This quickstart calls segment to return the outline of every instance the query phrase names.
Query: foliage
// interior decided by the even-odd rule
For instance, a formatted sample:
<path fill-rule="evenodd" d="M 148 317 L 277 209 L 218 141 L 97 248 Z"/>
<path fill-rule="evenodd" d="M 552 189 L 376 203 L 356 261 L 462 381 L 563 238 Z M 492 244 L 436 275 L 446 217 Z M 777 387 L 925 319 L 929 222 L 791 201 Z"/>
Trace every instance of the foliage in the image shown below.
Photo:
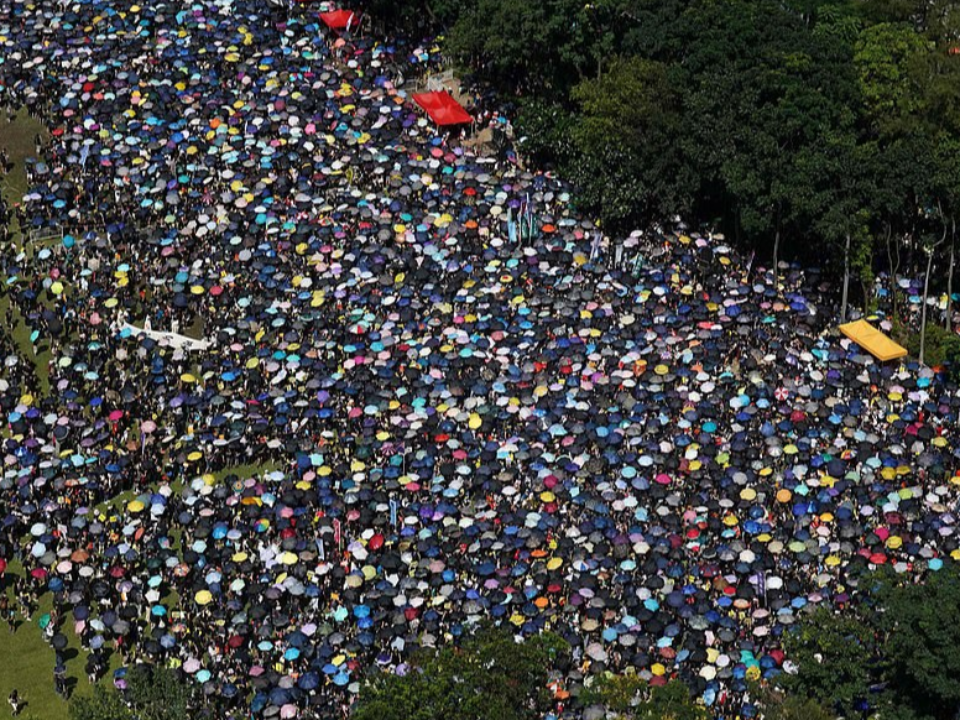
<path fill-rule="evenodd" d="M 749 694 L 761 711 L 762 720 L 836 720 L 837 715 L 813 699 L 797 694 L 786 694 L 783 690 L 767 682 L 752 681 L 748 683 Z"/>
<path fill-rule="evenodd" d="M 551 163 L 566 164 L 573 157 L 572 129 L 576 119 L 561 104 L 536 97 L 521 100 L 517 122 L 520 137 L 519 146 L 521 152 L 536 163 L 545 164 Z"/>
<path fill-rule="evenodd" d="M 98 685 L 94 689 L 92 697 L 81 697 L 76 699 L 70 704 L 69 711 L 70 720 L 123 720 L 132 719 L 132 714 L 117 692 Z"/>
<path fill-rule="evenodd" d="M 687 173 L 679 147 L 672 142 L 679 126 L 678 99 L 673 91 L 664 64 L 635 58 L 612 60 L 609 70 L 598 80 L 584 80 L 572 90 L 571 97 L 580 110 L 570 130 L 573 153 L 564 168 L 578 185 L 581 204 L 599 214 L 606 228 L 617 231 L 661 217 L 673 212 L 682 212 L 690 206 L 690 189 L 697 180 Z"/>
<path fill-rule="evenodd" d="M 952 377 L 960 380 L 960 336 L 932 323 L 928 323 L 925 334 L 924 354 L 926 363 L 931 366 L 947 366 Z M 920 333 L 911 331 L 898 322 L 894 327 L 895 335 L 911 355 L 915 356 L 919 353 L 920 339 Z"/>
<path fill-rule="evenodd" d="M 960 644 L 960 625 L 956 620 L 960 615 L 960 575 L 952 565 L 947 571 L 935 574 L 923 585 L 908 583 L 896 578 L 890 578 L 878 587 L 877 594 L 884 611 L 878 618 L 885 640 L 883 651 L 891 663 L 888 677 L 894 696 L 894 705 L 909 707 L 917 718 L 944 720 L 955 718 L 960 707 L 960 684 L 955 679 L 960 676 L 960 655 L 956 652 Z"/>
<path fill-rule="evenodd" d="M 70 706 L 70 720 L 178 720 L 193 716 L 192 707 L 193 692 L 173 670 L 138 665 L 127 674 L 127 703 L 118 692 L 97 686 L 92 697 L 76 699 Z"/>
<path fill-rule="evenodd" d="M 568 648 L 557 636 L 545 634 L 519 644 L 502 630 L 484 628 L 458 648 L 447 646 L 437 652 L 422 655 L 414 660 L 411 670 L 404 676 L 381 676 L 363 688 L 354 716 L 355 720 L 443 720 L 456 717 L 465 720 L 535 720 L 542 717 L 551 702 L 547 687 L 550 667 L 559 661 Z"/>
<path fill-rule="evenodd" d="M 796 676 L 788 676 L 785 685 L 788 691 L 837 709 L 841 714 L 854 713 L 859 703 L 868 697 L 871 687 L 878 682 L 880 669 L 876 656 L 877 645 L 874 629 L 852 617 L 837 615 L 822 608 L 809 615 L 796 631 L 785 637 L 784 647 L 788 655 L 801 669 Z"/>
<path fill-rule="evenodd" d="M 930 49 L 929 44 L 911 26 L 904 24 L 881 24 L 865 28 L 856 42 L 854 61 L 859 77 L 863 100 L 867 113 L 880 128 L 889 132 L 902 129 L 899 124 L 917 114 L 922 106 L 919 70 L 924 56 Z"/>
<path fill-rule="evenodd" d="M 926 266 L 922 247 L 954 226 L 960 207 L 960 7 L 954 0 L 616 0 L 524 2 L 520 0 L 415 0 L 393 4 L 449 30 L 443 50 L 472 75 L 519 105 L 520 154 L 538 164 L 555 166 L 576 183 L 576 204 L 599 215 L 607 232 L 617 233 L 684 214 L 695 222 L 719 217 L 729 235 L 775 256 L 782 238 L 786 254 L 805 254 L 839 277 L 847 267 L 864 290 L 863 305 L 870 304 L 869 281 L 877 271 L 892 270 L 919 276 Z M 953 249 L 952 230 L 950 242 L 937 245 L 938 258 Z M 904 262 L 890 263 L 889 245 Z"/>
<path fill-rule="evenodd" d="M 860 584 L 867 601 L 859 617 L 843 616 L 822 609 L 807 616 L 801 625 L 785 639 L 785 648 L 798 667 L 797 675 L 786 675 L 783 684 L 788 694 L 799 699 L 809 698 L 846 716 L 875 710 L 883 717 L 922 720 L 949 720 L 955 717 L 960 704 L 960 686 L 954 681 L 960 671 L 960 659 L 955 651 L 960 644 L 960 626 L 955 622 L 960 610 L 960 576 L 955 566 L 949 565 L 939 572 L 930 574 L 921 585 L 894 574 L 860 578 Z"/>
<path fill-rule="evenodd" d="M 709 716 L 707 710 L 693 700 L 687 687 L 679 681 L 673 681 L 661 686 L 652 686 L 635 674 L 618 675 L 606 674 L 596 678 L 580 697 L 580 702 L 585 705 L 600 705 L 620 720 L 706 720 Z"/>

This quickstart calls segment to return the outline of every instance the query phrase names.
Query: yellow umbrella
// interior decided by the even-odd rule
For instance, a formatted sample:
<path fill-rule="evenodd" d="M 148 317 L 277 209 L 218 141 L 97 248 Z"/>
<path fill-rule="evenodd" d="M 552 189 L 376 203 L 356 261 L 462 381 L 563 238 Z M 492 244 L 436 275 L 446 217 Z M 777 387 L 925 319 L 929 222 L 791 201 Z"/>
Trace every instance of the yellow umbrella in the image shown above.
<path fill-rule="evenodd" d="M 288 551 L 282 554 L 280 558 L 280 562 L 286 565 L 295 565 L 298 561 L 298 557 L 293 553 Z"/>
<path fill-rule="evenodd" d="M 129 502 L 127 506 L 127 510 L 132 513 L 138 513 L 142 511 L 145 507 L 143 502 L 139 500 L 134 500 Z"/>
<path fill-rule="evenodd" d="M 212 594 L 207 590 L 202 590 L 196 593 L 195 598 L 196 603 L 201 606 L 209 604 L 213 598 Z"/>

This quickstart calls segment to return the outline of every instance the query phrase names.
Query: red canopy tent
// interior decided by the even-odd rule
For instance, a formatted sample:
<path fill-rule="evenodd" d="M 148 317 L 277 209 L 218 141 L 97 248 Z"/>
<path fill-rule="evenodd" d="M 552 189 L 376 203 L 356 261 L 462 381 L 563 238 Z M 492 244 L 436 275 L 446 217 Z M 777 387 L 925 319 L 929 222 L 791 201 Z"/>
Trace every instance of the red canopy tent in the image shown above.
<path fill-rule="evenodd" d="M 418 94 L 413 95 L 413 99 L 430 117 L 437 125 L 444 126 L 464 124 L 469 124 L 473 122 L 472 116 L 446 91 L 437 91 Z"/>
<path fill-rule="evenodd" d="M 321 13 L 319 15 L 320 19 L 331 29 L 339 32 L 340 31 L 355 27 L 359 24 L 359 17 L 355 12 L 348 10 L 343 9 L 339 10 Z"/>

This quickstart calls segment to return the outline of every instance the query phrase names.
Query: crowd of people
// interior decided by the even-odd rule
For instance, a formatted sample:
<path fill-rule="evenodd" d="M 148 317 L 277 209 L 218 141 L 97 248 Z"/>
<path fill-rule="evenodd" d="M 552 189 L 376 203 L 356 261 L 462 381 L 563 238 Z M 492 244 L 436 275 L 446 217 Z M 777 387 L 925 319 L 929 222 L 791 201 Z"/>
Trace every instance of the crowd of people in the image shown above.
<path fill-rule="evenodd" d="M 716 236 L 678 229 L 610 239 L 571 207 L 569 190 L 560 179 L 479 154 L 419 115 L 396 72 L 412 78 L 427 53 L 409 42 L 327 32 L 310 3 L 287 9 L 246 0 L 139 5 L 102 0 L 30 3 L 0 0 L 0 100 L 44 119 L 53 141 L 28 168 L 30 191 L 14 208 L 23 230 L 56 231 L 55 242 L 5 242 L 0 252 L 10 306 L 4 326 L 26 321 L 36 356 L 24 357 L 4 334 L 0 403 L 5 423 L 0 491 L 0 558 L 24 568 L 14 591 L 30 616 L 31 596 L 53 592 L 50 643 L 73 631 L 89 654 L 88 675 L 100 678 L 115 653 L 123 665 L 146 661 L 179 668 L 221 716 L 346 717 L 365 679 L 378 672 L 403 673 L 414 650 L 456 641 L 486 618 L 525 638 L 549 628 L 570 641 L 573 660 L 556 677 L 557 717 L 575 713 L 567 698 L 596 672 L 633 668 L 653 684 L 683 678 L 718 716 L 740 710 L 746 681 L 790 670 L 779 640 L 808 608 L 855 603 L 858 569 L 882 564 L 919 577 L 960 556 L 955 527 L 958 390 L 927 367 L 878 363 L 831 331 L 835 318 L 816 272 L 790 268 L 778 273 L 740 256 Z M 49 392 L 44 392 L 33 361 L 48 362 Z"/>

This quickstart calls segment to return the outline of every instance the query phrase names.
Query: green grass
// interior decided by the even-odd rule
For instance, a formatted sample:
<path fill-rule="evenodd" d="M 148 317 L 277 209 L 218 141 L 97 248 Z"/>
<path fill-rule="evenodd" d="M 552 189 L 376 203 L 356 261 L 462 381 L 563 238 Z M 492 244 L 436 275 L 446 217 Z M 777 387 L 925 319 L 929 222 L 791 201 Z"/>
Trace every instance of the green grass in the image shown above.
<path fill-rule="evenodd" d="M 9 634 L 5 622 L 0 630 L 0 718 L 12 717 L 6 699 L 13 689 L 17 689 L 28 703 L 20 717 L 41 720 L 59 720 L 67 716 L 67 703 L 55 693 L 53 682 L 54 652 L 43 640 L 36 619 L 51 609 L 53 598 L 49 591 L 40 597 L 40 606 L 29 623 L 21 621 L 15 634 Z M 6 112 L 0 112 L 0 147 L 6 149 L 14 165 L 13 170 L 0 178 L 0 191 L 6 201 L 12 205 L 20 202 L 28 189 L 24 160 L 35 155 L 34 137 L 39 133 L 46 134 L 41 124 L 21 109 L 13 123 L 8 122 Z M 15 306 L 13 326 L 0 329 L 11 337 L 22 359 L 35 365 L 39 383 L 34 392 L 49 394 L 49 379 L 47 368 L 50 352 L 48 348 L 35 356 L 30 338 L 31 329 Z M 68 680 L 73 686 L 73 697 L 92 694 L 92 686 L 86 681 L 85 666 L 87 654 L 81 649 L 79 640 L 74 633 L 72 614 L 62 624 L 69 644 L 66 651 Z M 3 285 L 0 289 L 0 315 L 10 307 L 10 300 Z M 6 574 L 8 586 L 10 576 L 23 574 L 22 566 L 12 562 Z M 15 243 L 22 242 L 19 227 L 14 218 L 11 223 Z"/>
<path fill-rule="evenodd" d="M 17 306 L 13 305 L 13 327 L 3 327 L 3 331 L 11 336 L 19 355 L 22 360 L 33 364 L 37 378 L 39 386 L 36 390 L 43 397 L 49 395 L 50 389 L 49 373 L 48 366 L 52 353 L 48 343 L 42 347 L 38 346 L 36 355 L 33 351 L 34 344 L 30 341 L 31 329 Z M 12 306 L 9 296 L 4 292 L 0 292 L 0 315 Z"/>
<path fill-rule="evenodd" d="M 26 159 L 35 156 L 34 138 L 37 134 L 46 135 L 43 126 L 21 109 L 17 113 L 13 123 L 7 121 L 7 112 L 0 112 L 0 147 L 6 149 L 13 164 L 13 169 L 3 177 L 0 186 L 4 198 L 11 206 L 20 202 L 27 191 Z M 51 355 L 49 347 L 34 354 L 30 340 L 31 328 L 15 306 L 13 327 L 5 327 L 1 330 L 11 337 L 23 360 L 34 364 L 39 383 L 38 392 L 46 396 L 50 392 L 48 365 Z M 5 286 L 0 288 L 0 313 L 4 313 L 11 304 Z M 16 219 L 11 219 L 11 226 L 16 238 L 22 243 Z M 31 255 L 34 248 L 26 248 Z"/>
<path fill-rule="evenodd" d="M 14 634 L 10 635 L 5 622 L 0 629 L 0 666 L 2 670 L 0 674 L 0 718 L 12 717 L 6 699 L 14 688 L 28 703 L 20 717 L 41 720 L 59 720 L 66 717 L 68 704 L 54 691 L 53 672 L 55 660 L 54 652 L 42 638 L 37 620 L 52 609 L 52 593 L 46 592 L 40 599 L 39 608 L 27 623 L 18 615 L 19 626 Z M 79 638 L 73 633 L 73 616 L 69 613 L 61 626 L 69 644 L 65 651 L 68 681 L 72 686 L 72 698 L 92 695 L 92 687 L 87 680 L 85 669 L 87 654 L 80 646 Z M 118 659 L 112 655 L 110 669 L 101 682 L 111 683 L 112 670 L 119 666 Z M 5 575 L 23 575 L 22 566 L 13 562 Z"/>
<path fill-rule="evenodd" d="M 52 595 L 48 591 L 41 598 L 40 606 L 30 622 L 21 622 L 15 634 L 8 634 L 5 624 L 0 630 L 0 719 L 11 717 L 9 705 L 4 700 L 14 688 L 26 699 L 27 705 L 20 717 L 41 720 L 59 720 L 67 717 L 68 704 L 55 693 L 53 682 L 54 653 L 42 638 L 36 619 L 52 608 Z M 35 154 L 34 136 L 44 132 L 42 126 L 21 110 L 12 124 L 7 122 L 6 113 L 0 111 L 0 147 L 6 148 L 16 167 L 0 181 L 0 191 L 10 204 L 18 202 L 27 191 L 25 160 Z M 45 395 L 51 392 L 47 367 L 51 354 L 49 347 L 38 347 L 38 354 L 34 353 L 30 337 L 31 329 L 15 305 L 13 326 L 0 328 L 12 338 L 23 360 L 34 363 L 40 386 L 35 391 Z M 89 696 L 93 691 L 84 671 L 87 656 L 74 633 L 72 616 L 68 616 L 63 624 L 64 632 L 68 639 L 67 660 L 68 678 L 75 682 L 71 697 Z M 232 473 L 244 478 L 280 469 L 278 464 L 268 463 L 261 465 L 252 464 L 226 468 L 214 474 L 219 482 Z M 100 512 L 122 510 L 123 506 L 147 488 L 137 492 L 129 490 L 96 507 Z M 4 287 L 0 286 L 0 316 L 12 305 Z M 163 601 L 172 611 L 179 602 L 176 592 L 171 592 Z M 6 577 L 23 574 L 22 566 L 12 562 Z M 110 668 L 103 682 L 109 683 L 113 671 L 120 662 L 112 655 Z M 21 248 L 31 256 L 36 247 Z M 21 239 L 14 220 L 15 241 Z M 174 484 L 174 491 L 179 492 L 183 484 Z M 179 546 L 179 531 L 174 539 Z M 201 327 L 189 330 L 203 332 Z"/>
<path fill-rule="evenodd" d="M 0 719 L 11 717 L 9 705 L 5 701 L 12 690 L 16 688 L 29 704 L 19 718 L 23 720 L 33 717 L 37 720 L 60 720 L 67 717 L 68 704 L 55 693 L 53 682 L 54 652 L 44 641 L 36 620 L 52 608 L 52 595 L 48 592 L 41 597 L 40 608 L 29 623 L 21 623 L 16 633 L 9 636 L 5 623 L 0 629 L 0 703 Z M 62 627 L 68 639 L 67 662 L 68 677 L 76 680 L 71 698 L 90 696 L 93 687 L 88 683 L 85 672 L 87 653 L 83 651 L 73 629 L 73 615 L 68 615 Z M 266 463 L 261 465 L 251 464 L 226 468 L 214 474 L 219 482 L 232 473 L 244 478 L 271 472 L 281 467 L 275 463 Z M 120 508 L 139 494 L 128 490 L 96 508 L 101 511 Z M 173 612 L 179 604 L 179 595 L 172 590 L 161 601 Z M 116 655 L 112 655 L 110 668 L 100 683 L 110 684 L 113 670 L 120 666 Z M 24 575 L 20 563 L 12 562 L 6 573 L 8 578 L 12 575 Z M 180 530 L 172 532 L 175 548 L 180 545 Z M 174 485 L 174 491 L 179 491 L 181 484 Z"/>
<path fill-rule="evenodd" d="M 27 191 L 27 179 L 25 169 L 25 160 L 36 156 L 34 139 L 37 134 L 47 137 L 46 130 L 38 120 L 31 118 L 25 110 L 21 109 L 17 113 L 13 122 L 8 122 L 6 111 L 0 112 L 0 146 L 7 150 L 9 156 L 14 165 L 13 171 L 5 176 L 2 186 L 5 197 L 12 202 L 19 202 Z"/>

